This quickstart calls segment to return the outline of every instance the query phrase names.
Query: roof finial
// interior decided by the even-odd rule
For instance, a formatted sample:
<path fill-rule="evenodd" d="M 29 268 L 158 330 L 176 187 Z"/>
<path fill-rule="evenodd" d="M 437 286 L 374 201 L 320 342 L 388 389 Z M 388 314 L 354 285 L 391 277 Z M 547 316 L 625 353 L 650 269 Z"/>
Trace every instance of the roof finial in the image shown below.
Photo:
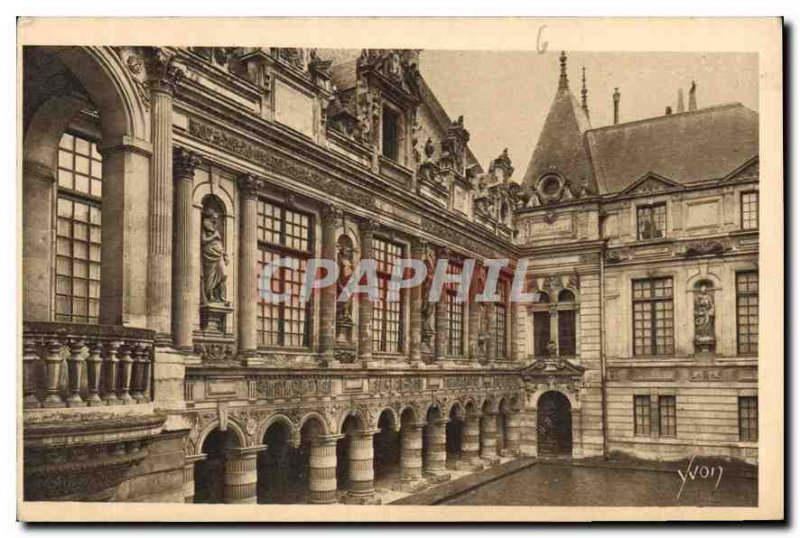
<path fill-rule="evenodd" d="M 567 57 L 565 51 L 562 51 L 559 58 L 560 64 L 559 90 L 568 88 L 568 82 L 566 69 L 566 65 Z"/>
<path fill-rule="evenodd" d="M 613 100 L 613 124 L 615 125 L 619 123 L 619 114 L 620 94 L 619 89 L 615 86 L 614 92 L 612 96 Z"/>
<path fill-rule="evenodd" d="M 689 103 L 688 110 L 693 111 L 697 110 L 696 90 L 697 86 L 696 81 L 692 80 L 691 86 L 689 92 Z"/>
<path fill-rule="evenodd" d="M 588 118 L 589 117 L 588 100 L 587 102 L 588 90 L 586 84 L 586 70 L 584 65 L 582 68 L 582 78 L 581 101 L 581 105 L 583 110 Z"/>

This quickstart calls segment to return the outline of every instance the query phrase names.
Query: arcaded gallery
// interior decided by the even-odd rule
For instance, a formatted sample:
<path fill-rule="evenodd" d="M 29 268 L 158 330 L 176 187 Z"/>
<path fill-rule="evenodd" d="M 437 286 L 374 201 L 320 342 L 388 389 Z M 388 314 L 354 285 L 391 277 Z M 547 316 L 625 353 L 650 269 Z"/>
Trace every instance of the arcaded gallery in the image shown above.
<path fill-rule="evenodd" d="M 702 105 L 702 86 L 693 84 L 675 108 L 653 118 L 622 118 L 625 94 L 592 95 L 593 106 L 613 108 L 613 124 L 591 126 L 589 101 L 590 77 L 558 52 L 543 79 L 559 82 L 541 132 L 517 171 L 502 145 L 491 162 L 479 162 L 469 148 L 470 110 L 445 111 L 419 70 L 421 51 L 270 48 L 25 47 L 23 55 L 22 378 L 25 500 L 229 503 L 387 503 L 446 481 L 520 458 L 571 460 L 619 456 L 668 461 L 701 454 L 757 464 L 758 418 L 757 384 L 759 283 L 758 114 L 738 103 Z M 464 302 L 451 281 L 432 302 L 429 277 L 391 301 L 394 267 L 409 258 L 433 268 L 443 260 L 451 277 L 471 270 Z M 337 300 L 361 260 L 375 260 L 378 292 Z M 313 259 L 335 260 L 339 279 L 304 296 Z M 511 261 L 498 273 L 495 301 L 477 301 L 498 258 Z M 522 290 L 536 300 L 512 301 L 515 276 L 522 270 Z M 286 299 L 275 303 L 264 298 L 264 287 Z"/>

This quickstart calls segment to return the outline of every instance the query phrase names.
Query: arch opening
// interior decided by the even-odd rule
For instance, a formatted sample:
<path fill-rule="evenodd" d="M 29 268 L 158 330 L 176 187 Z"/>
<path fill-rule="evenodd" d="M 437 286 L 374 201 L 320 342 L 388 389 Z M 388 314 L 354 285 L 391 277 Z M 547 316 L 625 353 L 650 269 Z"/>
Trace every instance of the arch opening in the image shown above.
<path fill-rule="evenodd" d="M 391 475 L 395 475 L 399 471 L 401 448 L 400 432 L 396 430 L 392 413 L 387 409 L 379 416 L 378 426 L 380 430 L 374 437 L 374 466 L 375 480 L 383 479 L 387 478 Z"/>
<path fill-rule="evenodd" d="M 265 433 L 262 442 L 267 448 L 258 454 L 257 467 L 257 503 L 274 503 L 281 504 L 302 502 L 305 491 L 305 485 L 308 481 L 308 453 L 303 454 L 300 448 L 292 447 L 292 432 L 288 424 L 282 421 L 278 421 L 269 426 Z"/>
<path fill-rule="evenodd" d="M 540 396 L 537 407 L 537 441 L 539 457 L 564 457 L 572 455 L 572 426 L 571 405 L 569 399 L 559 391 L 547 391 Z"/>
<path fill-rule="evenodd" d="M 206 459 L 195 463 L 194 478 L 195 486 L 194 503 L 225 503 L 225 464 L 230 455 L 232 449 L 239 447 L 239 439 L 233 431 L 222 431 L 215 428 L 205 439 L 202 446 L 202 453 L 206 454 Z"/>
<path fill-rule="evenodd" d="M 454 467 L 460 459 L 462 454 L 462 446 L 464 431 L 464 414 L 460 405 L 454 404 L 450 410 L 449 419 L 446 426 L 446 457 L 448 467 Z"/>

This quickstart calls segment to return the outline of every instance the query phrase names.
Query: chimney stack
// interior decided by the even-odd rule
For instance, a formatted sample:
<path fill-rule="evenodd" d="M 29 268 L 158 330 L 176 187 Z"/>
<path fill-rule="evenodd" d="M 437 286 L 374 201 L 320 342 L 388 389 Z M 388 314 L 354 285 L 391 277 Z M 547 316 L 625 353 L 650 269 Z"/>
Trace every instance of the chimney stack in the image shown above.
<path fill-rule="evenodd" d="M 613 105 L 614 109 L 613 116 L 613 124 L 615 125 L 619 123 L 619 110 L 620 94 L 617 87 L 615 88 L 613 96 Z"/>
<path fill-rule="evenodd" d="M 684 96 L 682 88 L 679 88 L 678 91 L 677 112 L 677 113 L 681 113 L 685 111 L 684 104 Z"/>
<path fill-rule="evenodd" d="M 665 111 L 665 115 L 671 115 L 672 113 L 672 108 L 669 106 L 667 106 Z"/>
<path fill-rule="evenodd" d="M 689 111 L 693 111 L 697 110 L 696 91 L 696 83 L 693 79 L 689 92 Z"/>
<path fill-rule="evenodd" d="M 568 85 L 567 70 L 566 66 L 567 58 L 565 51 L 562 51 L 559 57 L 560 67 L 559 90 L 564 90 L 568 89 Z"/>

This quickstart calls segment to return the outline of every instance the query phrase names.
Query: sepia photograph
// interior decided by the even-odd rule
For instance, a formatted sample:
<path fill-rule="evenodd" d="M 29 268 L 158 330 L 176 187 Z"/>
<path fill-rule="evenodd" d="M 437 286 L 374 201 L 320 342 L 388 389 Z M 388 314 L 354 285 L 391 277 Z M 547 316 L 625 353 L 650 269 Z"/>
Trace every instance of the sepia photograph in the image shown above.
<path fill-rule="evenodd" d="M 781 21 L 774 19 L 727 21 L 766 38 L 760 45 L 639 47 L 635 40 L 590 46 L 603 21 L 566 40 L 567 27 L 583 21 L 508 21 L 509 45 L 488 46 L 503 20 L 481 30 L 483 41 L 396 39 L 415 21 L 398 21 L 392 44 L 360 46 L 347 36 L 346 20 L 321 21 L 344 37 L 304 46 L 257 29 L 256 23 L 291 32 L 292 20 L 253 21 L 208 40 L 176 18 L 175 33 L 135 31 L 140 23 L 117 18 L 113 43 L 94 43 L 92 20 L 33 20 L 18 29 L 18 191 L 19 195 L 18 490 L 24 520 L 123 520 L 418 520 L 755 519 L 783 513 L 782 487 L 765 497 L 765 480 L 783 481 L 782 184 L 781 115 L 765 111 L 765 102 L 781 102 Z M 704 32 L 687 19 L 667 23 L 696 37 Z M 108 503 L 137 503 L 127 516 L 108 512 Z M 656 20 L 631 21 L 664 39 Z"/>

